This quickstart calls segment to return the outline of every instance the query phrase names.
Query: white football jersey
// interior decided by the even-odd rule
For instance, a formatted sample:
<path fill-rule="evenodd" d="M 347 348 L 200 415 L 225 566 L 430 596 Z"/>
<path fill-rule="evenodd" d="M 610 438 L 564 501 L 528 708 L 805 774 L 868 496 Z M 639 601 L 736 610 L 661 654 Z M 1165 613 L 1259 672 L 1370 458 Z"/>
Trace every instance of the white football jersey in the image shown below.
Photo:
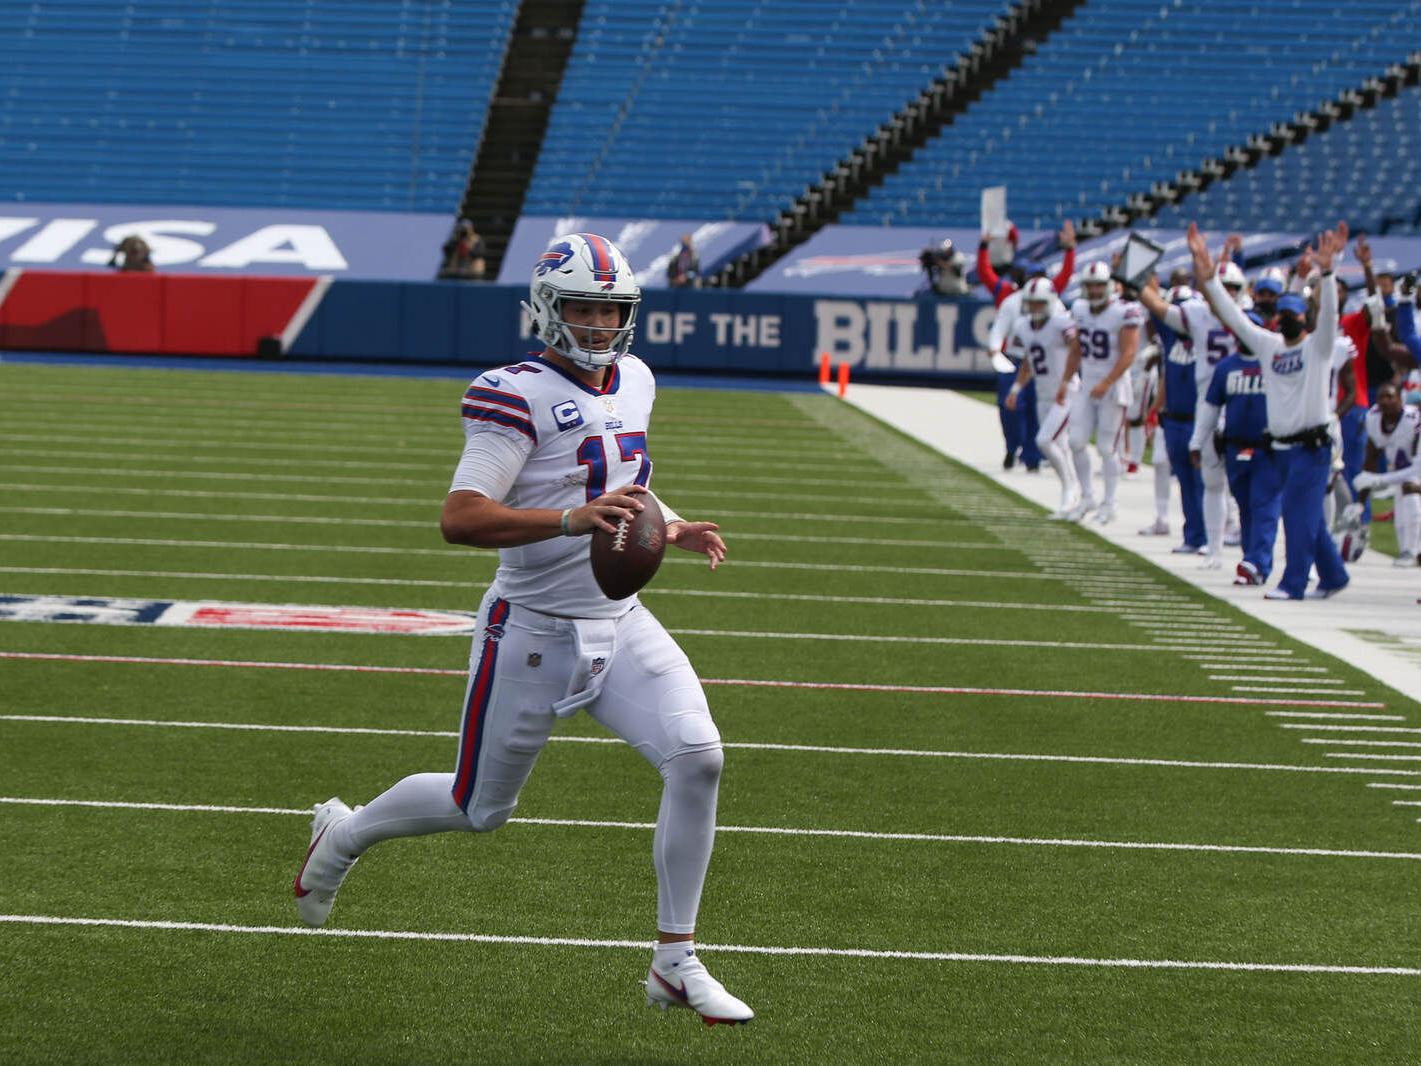
<path fill-rule="evenodd" d="M 1061 383 L 1067 361 L 1070 339 L 1076 335 L 1075 320 L 1062 308 L 1058 308 L 1038 329 L 1027 315 L 1019 315 L 1012 327 L 1006 345 L 1006 354 L 1015 360 L 1028 360 L 1037 382 L 1037 397 L 1053 397 Z"/>
<path fill-rule="evenodd" d="M 1381 409 L 1374 404 L 1366 413 L 1365 424 L 1368 440 L 1386 459 L 1388 470 L 1402 469 L 1415 464 L 1421 435 L 1421 410 L 1410 406 L 1404 408 L 1395 426 L 1388 432 L 1383 430 Z"/>
<path fill-rule="evenodd" d="M 1081 298 L 1074 302 L 1071 309 L 1081 349 L 1081 386 L 1088 391 L 1107 377 L 1120 358 L 1119 334 L 1124 327 L 1143 327 L 1144 311 L 1140 304 L 1133 301 L 1113 300 L 1098 313 L 1092 310 L 1087 300 Z M 1121 374 L 1115 385 L 1114 400 L 1129 405 L 1132 396 L 1129 374 Z M 1143 347 L 1144 339 L 1141 335 L 1138 344 Z"/>
<path fill-rule="evenodd" d="M 580 506 L 612 490 L 632 484 L 649 486 L 652 468 L 646 435 L 656 392 L 652 372 L 641 360 L 629 354 L 613 366 L 604 389 L 595 389 L 540 356 L 485 372 L 475 379 L 464 395 L 462 413 L 466 437 L 490 432 L 507 437 L 524 457 L 511 486 L 499 501 L 509 507 L 562 509 Z M 618 617 L 637 604 L 636 596 L 612 602 L 599 590 L 590 568 L 590 536 L 553 538 L 525 546 L 502 549 L 493 587 L 508 601 L 542 613 L 577 618 Z M 452 488 L 485 491 L 476 474 L 471 481 L 457 478 Z"/>
<path fill-rule="evenodd" d="M 1214 314 L 1206 300 L 1197 297 L 1176 305 L 1171 305 L 1166 312 L 1165 324 L 1186 340 L 1194 356 L 1195 374 L 1198 396 L 1201 404 L 1219 362 L 1238 351 L 1237 341 L 1232 334 Z"/>
<path fill-rule="evenodd" d="M 1329 386 L 1329 395 L 1330 411 L 1335 415 L 1338 403 L 1338 377 L 1341 369 L 1357 357 L 1357 351 L 1354 343 L 1346 333 L 1339 330 L 1334 345 L 1333 356 Z"/>

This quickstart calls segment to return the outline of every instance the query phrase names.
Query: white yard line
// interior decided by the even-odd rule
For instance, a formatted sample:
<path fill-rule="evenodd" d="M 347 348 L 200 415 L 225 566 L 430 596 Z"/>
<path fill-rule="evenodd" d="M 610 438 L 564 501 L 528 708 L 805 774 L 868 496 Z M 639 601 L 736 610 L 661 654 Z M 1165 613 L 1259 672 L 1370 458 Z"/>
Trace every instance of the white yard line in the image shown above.
<path fill-rule="evenodd" d="M 1367 784 L 1367 788 L 1415 791 L 1421 791 L 1421 785 L 1403 784 L 1387 782 L 1373 782 Z"/>
<path fill-rule="evenodd" d="M 753 679 L 701 678 L 703 686 L 778 688 L 815 691 L 898 693 L 924 695 L 952 695 L 1082 699 L 1098 701 L 1152 702 L 1179 704 L 1211 704 L 1308 706 L 1382 708 L 1381 703 L 1334 700 L 1300 700 L 1240 696 L 1026 689 L 967 686 L 905 685 L 873 683 Z M 0 660 L 87 662 L 147 666 L 158 665 L 227 668 L 284 669 L 308 671 L 402 674 L 420 676 L 467 676 L 465 669 L 278 661 L 171 658 L 0 650 Z"/>
<path fill-rule="evenodd" d="M 1358 696 L 1365 695 L 1365 690 L 1349 689 L 1335 689 L 1312 687 L 1303 687 L 1293 686 L 1283 687 L 1259 685 L 1230 685 L 1230 691 L 1281 694 L 1325 694 Z"/>
<path fill-rule="evenodd" d="M 1384 715 L 1337 713 L 1301 711 L 1267 711 L 1265 715 L 1273 717 L 1335 720 L 1335 719 L 1381 721 L 1405 721 L 1405 715 Z M 1283 728 L 1296 729 L 1333 728 L 1329 726 L 1314 726 L 1303 723 L 1296 724 L 1284 724 Z"/>
<path fill-rule="evenodd" d="M 1344 745 L 1356 747 L 1390 748 L 1403 749 L 1421 749 L 1421 742 L 1411 741 L 1363 739 L 1356 739 L 1345 737 L 1332 736 L 1330 737 L 1315 737 L 1300 738 L 1302 743 L 1316 745 Z"/>
<path fill-rule="evenodd" d="M 1250 681 L 1262 683 L 1275 683 L 1284 684 L 1301 680 L 1305 680 L 1310 684 L 1335 686 L 1346 683 L 1339 679 L 1315 678 L 1300 679 L 1294 676 L 1240 673 L 1238 674 L 1207 674 L 1209 680 L 1220 681 Z"/>
<path fill-rule="evenodd" d="M 59 574 L 102 576 L 200 578 L 220 580 L 280 581 L 362 585 L 401 585 L 433 587 L 471 588 L 474 580 L 450 581 L 440 580 L 268 574 L 78 568 L 5 566 L 0 568 L 0 573 Z M 921 567 L 898 567 L 861 564 L 807 563 L 741 559 L 725 562 L 726 567 L 754 568 L 839 573 L 863 573 L 917 576 L 1036 580 L 1052 580 L 1049 576 L 1027 572 Z M 469 562 L 496 565 L 499 559 L 490 552 L 462 552 Z M 172 546 L 185 544 L 201 547 L 234 547 L 238 542 L 157 541 Z M 662 565 L 686 565 L 705 568 L 705 560 L 687 557 L 667 557 Z M 137 538 L 85 538 L 86 543 L 127 543 Z"/>
<path fill-rule="evenodd" d="M 917 843 L 979 844 L 1042 847 L 1305 857 L 1421 861 L 1421 852 L 1400 852 L 1369 850 L 1110 840 L 1047 837 L 1041 838 L 998 835 L 893 832 L 772 826 L 716 825 L 716 833 L 801 837 L 815 837 Z M 246 807 L 242 806 L 25 797 L 0 797 L 0 804 L 16 806 L 71 807 L 98 809 L 147 810 L 160 812 L 283 815 L 311 817 L 312 808 Z M 654 831 L 657 823 L 610 820 L 516 817 L 508 819 L 510 824 L 555 828 L 579 828 Z"/>
<path fill-rule="evenodd" d="M 1306 723 L 1284 723 L 1280 726 L 1285 729 L 1318 732 L 1333 732 L 1398 734 L 1413 735 L 1421 734 L 1421 729 L 1406 727 L 1359 725 L 1341 725 Z M 1324 743 L 1328 741 L 1318 740 L 1314 743 Z"/>
<path fill-rule="evenodd" d="M 905 748 L 883 748 L 740 741 L 726 741 L 723 747 L 739 750 L 922 759 L 980 760 L 1016 762 L 1043 762 L 1068 764 L 1335 774 L 1365 774 L 1390 773 L 1402 776 L 1421 776 L 1421 771 L 1401 770 L 1383 771 L 1367 768 L 1191 760 L 1027 753 L 976 752 Z M 46 715 L 0 715 L 0 720 L 76 725 L 103 725 L 156 728 L 201 729 L 206 728 L 282 732 L 339 732 L 351 727 L 327 727 L 299 730 L 246 723 L 171 722 L 155 720 Z M 550 742 L 586 744 L 622 744 L 617 738 L 557 735 L 550 738 Z M 415 731 L 413 735 L 430 736 L 428 731 Z M 355 735 L 372 731 L 362 729 Z"/>
<path fill-rule="evenodd" d="M 1421 969 L 1408 967 L 1299 963 L 1278 963 L 1168 959 L 1098 958 L 847 948 L 752 945 L 699 944 L 700 951 L 787 956 L 843 957 L 894 960 L 1117 968 L 1420 977 Z M 440 932 L 241 925 L 218 923 L 20 914 L 0 914 L 0 923 L 32 925 L 126 928 L 132 929 L 235 934 L 403 940 L 527 946 L 649 950 L 651 941 L 565 937 L 495 935 L 460 932 Z"/>

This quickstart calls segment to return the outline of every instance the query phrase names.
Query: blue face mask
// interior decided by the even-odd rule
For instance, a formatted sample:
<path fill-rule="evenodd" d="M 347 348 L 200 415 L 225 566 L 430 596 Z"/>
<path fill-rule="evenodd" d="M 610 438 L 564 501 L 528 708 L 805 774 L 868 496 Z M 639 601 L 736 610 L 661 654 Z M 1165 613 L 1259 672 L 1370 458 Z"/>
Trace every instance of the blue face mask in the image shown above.
<path fill-rule="evenodd" d="M 1404 403 L 1411 405 L 1421 405 L 1421 389 L 1407 389 L 1403 394 Z"/>

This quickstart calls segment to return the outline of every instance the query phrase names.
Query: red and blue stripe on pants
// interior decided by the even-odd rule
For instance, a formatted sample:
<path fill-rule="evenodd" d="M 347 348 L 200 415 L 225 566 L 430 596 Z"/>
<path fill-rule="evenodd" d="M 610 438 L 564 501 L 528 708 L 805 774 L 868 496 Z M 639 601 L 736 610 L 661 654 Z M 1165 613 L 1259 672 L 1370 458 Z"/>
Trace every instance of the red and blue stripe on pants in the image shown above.
<path fill-rule="evenodd" d="M 462 723 L 456 773 L 452 793 L 455 802 L 466 812 L 473 795 L 479 755 L 481 750 L 487 708 L 491 698 L 499 643 L 510 609 L 509 602 L 497 597 L 490 606 L 481 653 L 470 684 Z"/>

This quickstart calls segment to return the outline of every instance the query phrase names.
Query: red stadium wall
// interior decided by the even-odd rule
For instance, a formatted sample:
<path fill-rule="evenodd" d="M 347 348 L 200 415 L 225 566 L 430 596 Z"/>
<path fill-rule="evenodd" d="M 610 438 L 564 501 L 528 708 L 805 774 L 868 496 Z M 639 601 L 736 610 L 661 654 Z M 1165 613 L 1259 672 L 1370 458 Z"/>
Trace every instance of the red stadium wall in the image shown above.
<path fill-rule="evenodd" d="M 100 273 L 20 270 L 8 273 L 0 305 L 0 349 L 199 355 L 254 357 L 261 338 L 285 334 L 322 281 L 297 277 L 223 277 L 112 272 Z"/>

